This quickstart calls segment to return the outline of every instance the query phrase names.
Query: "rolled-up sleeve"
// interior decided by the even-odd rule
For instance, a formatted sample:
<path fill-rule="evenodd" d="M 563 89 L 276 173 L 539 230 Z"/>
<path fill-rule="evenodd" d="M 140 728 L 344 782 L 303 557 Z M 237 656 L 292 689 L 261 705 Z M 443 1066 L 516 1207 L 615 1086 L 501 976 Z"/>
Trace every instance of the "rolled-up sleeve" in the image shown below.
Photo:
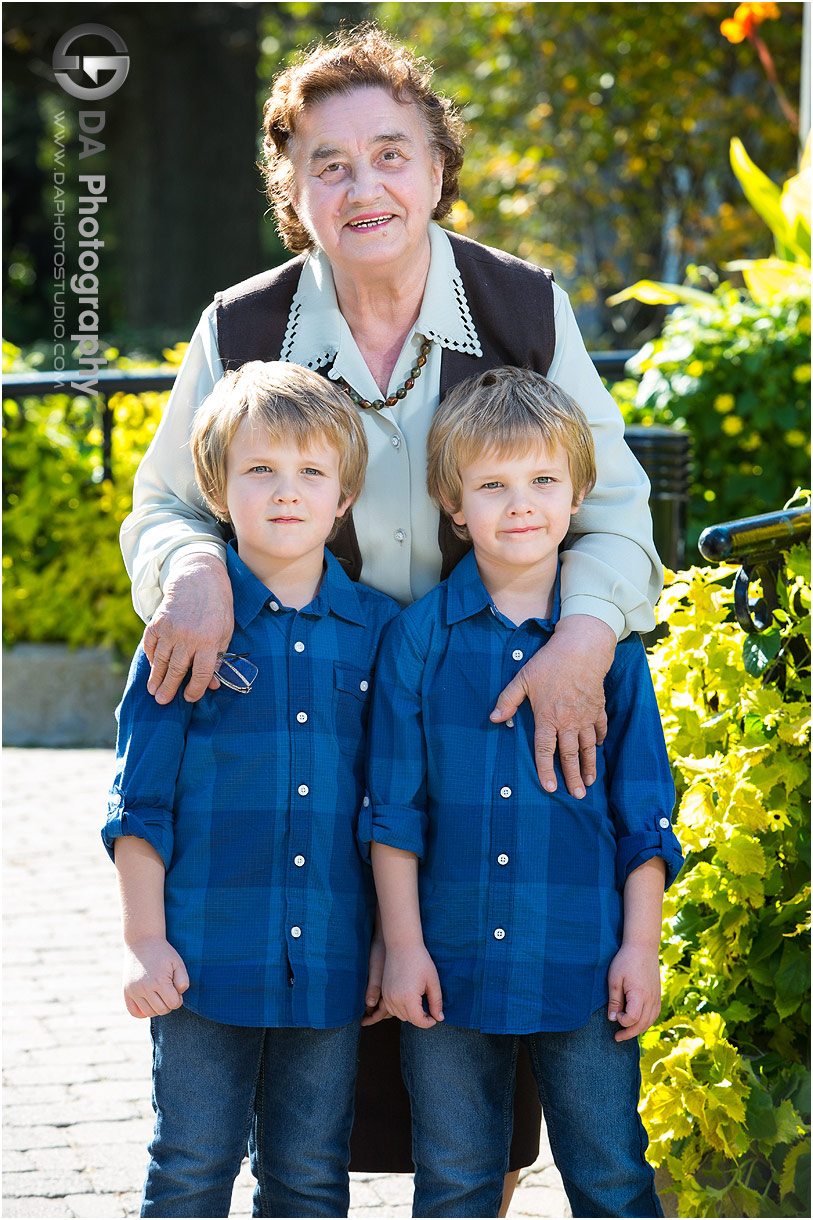
<path fill-rule="evenodd" d="M 108 812 L 101 839 L 113 860 L 115 838 L 132 836 L 143 839 L 151 845 L 168 867 L 172 857 L 173 845 L 173 809 L 177 779 L 184 751 L 186 734 L 194 705 L 187 703 L 180 692 L 169 705 L 158 705 L 146 689 L 151 666 L 140 646 L 133 661 L 122 701 L 117 711 L 118 726 L 116 773 L 108 795 Z"/>
<path fill-rule="evenodd" d="M 120 541 L 124 560 L 133 584 L 133 602 L 136 610 L 145 621 L 152 615 L 160 602 L 172 561 L 181 553 L 209 553 L 225 559 L 225 543 L 221 529 L 202 499 L 196 484 L 189 440 L 195 413 L 223 374 L 217 343 L 214 309 L 212 305 L 203 315 L 189 345 L 155 436 L 137 471 L 133 492 L 133 509 L 121 526 Z"/>
<path fill-rule="evenodd" d="M 607 702 L 608 730 L 604 745 L 608 778 L 609 800 L 617 836 L 616 873 L 618 888 L 623 888 L 630 873 L 651 858 L 663 858 L 666 868 L 666 889 L 675 881 L 683 861 L 680 845 L 672 826 L 675 791 L 658 709 L 645 652 L 640 638 L 635 634 L 618 645 L 615 661 L 605 682 Z"/>
<path fill-rule="evenodd" d="M 567 549 L 562 553 L 562 617 L 581 613 L 604 620 L 621 638 L 631 631 L 646 632 L 654 627 L 653 609 L 662 588 L 663 572 L 653 541 L 648 479 L 624 441 L 624 424 L 619 409 L 604 386 L 586 350 L 567 295 L 554 284 L 556 347 L 548 376 L 572 396 L 588 417 L 594 437 L 597 481 L 574 518 Z"/>
<path fill-rule="evenodd" d="M 373 841 L 414 853 L 421 859 L 424 855 L 428 823 L 426 793 L 426 751 L 420 695 L 425 656 L 402 614 L 389 625 L 383 640 L 377 663 L 368 739 L 368 776 L 370 805 L 369 836 Z"/>

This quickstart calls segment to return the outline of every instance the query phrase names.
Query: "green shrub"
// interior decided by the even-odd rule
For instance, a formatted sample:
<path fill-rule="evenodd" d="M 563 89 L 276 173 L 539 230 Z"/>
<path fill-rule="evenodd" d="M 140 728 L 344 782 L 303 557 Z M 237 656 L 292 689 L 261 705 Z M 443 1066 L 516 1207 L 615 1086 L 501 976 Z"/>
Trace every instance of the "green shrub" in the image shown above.
<path fill-rule="evenodd" d="M 687 855 L 685 867 L 666 899 L 662 973 L 664 998 L 661 1020 L 642 1037 L 645 1092 L 641 1112 L 650 1135 L 649 1159 L 670 1175 L 681 1216 L 810 1215 L 809 988 L 809 887 L 810 548 L 797 547 L 788 555 L 775 624 L 764 635 L 744 637 L 732 616 L 731 568 L 698 568 L 672 576 L 659 605 L 659 617 L 670 631 L 650 657 L 679 796 L 678 832 Z"/>
<path fill-rule="evenodd" d="M 709 524 L 776 510 L 794 487 L 809 481 L 810 305 L 806 296 L 789 296 L 769 304 L 756 302 L 724 284 L 705 302 L 677 306 L 666 320 L 660 337 L 643 348 L 634 365 L 643 376 L 633 402 L 626 382 L 614 392 L 628 423 L 655 423 L 687 429 L 693 438 L 693 462 L 687 543 L 691 555 L 701 532 Z"/>
<path fill-rule="evenodd" d="M 118 531 L 131 506 L 132 482 L 136 467 L 157 426 L 167 394 L 147 393 L 135 395 L 116 394 L 109 402 L 113 414 L 112 459 L 113 482 L 104 479 L 101 454 L 102 438 L 96 406 L 90 399 L 59 394 L 38 398 L 3 401 L 4 471 L 4 643 L 55 641 L 77 646 L 111 645 L 127 656 L 133 652 L 144 627 L 132 608 L 129 580 L 119 550 Z"/>

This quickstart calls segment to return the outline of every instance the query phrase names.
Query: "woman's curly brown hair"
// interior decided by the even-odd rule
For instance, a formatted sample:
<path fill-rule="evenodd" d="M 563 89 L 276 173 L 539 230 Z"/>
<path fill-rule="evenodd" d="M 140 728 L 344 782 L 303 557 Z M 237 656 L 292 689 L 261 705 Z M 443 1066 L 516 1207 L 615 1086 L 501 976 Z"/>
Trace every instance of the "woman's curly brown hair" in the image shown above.
<path fill-rule="evenodd" d="M 428 87 L 433 70 L 428 62 L 372 24 L 335 35 L 330 43 L 321 43 L 298 62 L 280 73 L 273 82 L 271 93 L 264 107 L 264 162 L 261 166 L 268 198 L 273 207 L 281 239 L 287 248 L 297 254 L 314 248 L 315 243 L 297 215 L 290 198 L 295 172 L 287 150 L 291 137 L 295 135 L 296 119 L 307 106 L 364 87 L 385 87 L 396 101 L 416 104 L 424 117 L 433 154 L 443 162 L 442 192 L 432 217 L 437 220 L 447 215 L 458 195 L 458 178 L 464 155 L 462 144 L 463 124 L 452 103 Z"/>

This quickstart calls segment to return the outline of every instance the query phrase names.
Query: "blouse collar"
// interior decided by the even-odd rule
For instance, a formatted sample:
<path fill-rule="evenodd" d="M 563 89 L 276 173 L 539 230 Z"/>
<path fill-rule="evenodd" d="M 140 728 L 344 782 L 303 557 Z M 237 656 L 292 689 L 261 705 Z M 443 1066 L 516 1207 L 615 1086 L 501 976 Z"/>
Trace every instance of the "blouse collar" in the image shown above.
<path fill-rule="evenodd" d="M 315 370 L 335 359 L 342 346 L 350 337 L 349 328 L 339 309 L 329 260 L 322 250 L 315 250 L 306 260 L 290 310 L 280 358 Z M 421 309 L 413 330 L 442 347 L 479 357 L 482 353 L 476 329 L 472 319 L 463 285 L 446 232 L 434 222 L 429 225 L 430 265 Z"/>

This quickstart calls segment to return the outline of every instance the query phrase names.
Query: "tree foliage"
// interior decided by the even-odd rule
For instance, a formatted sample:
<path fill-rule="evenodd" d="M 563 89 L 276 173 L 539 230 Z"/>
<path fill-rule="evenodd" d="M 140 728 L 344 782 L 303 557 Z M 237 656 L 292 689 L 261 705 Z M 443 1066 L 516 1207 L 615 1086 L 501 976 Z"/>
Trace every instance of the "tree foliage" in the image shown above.
<path fill-rule="evenodd" d="M 441 3 L 432 5 L 384 4 L 375 7 L 379 19 L 433 60 L 438 86 L 456 98 L 470 126 L 460 202 L 451 221 L 460 231 L 553 269 L 574 300 L 581 326 L 594 345 L 599 334 L 623 333 L 622 345 L 634 346 L 653 311 L 645 306 L 622 318 L 605 309 L 604 297 L 636 278 L 681 279 L 688 262 L 712 263 L 764 252 L 765 240 L 728 168 L 728 139 L 747 132 L 750 152 L 769 175 L 779 177 L 795 160 L 795 141 L 749 44 L 734 47 L 720 35 L 720 22 L 731 6 L 705 3 L 606 4 L 602 3 Z M 802 6 L 783 3 L 780 21 L 772 22 L 769 35 L 774 58 L 788 93 L 798 92 Z"/>

